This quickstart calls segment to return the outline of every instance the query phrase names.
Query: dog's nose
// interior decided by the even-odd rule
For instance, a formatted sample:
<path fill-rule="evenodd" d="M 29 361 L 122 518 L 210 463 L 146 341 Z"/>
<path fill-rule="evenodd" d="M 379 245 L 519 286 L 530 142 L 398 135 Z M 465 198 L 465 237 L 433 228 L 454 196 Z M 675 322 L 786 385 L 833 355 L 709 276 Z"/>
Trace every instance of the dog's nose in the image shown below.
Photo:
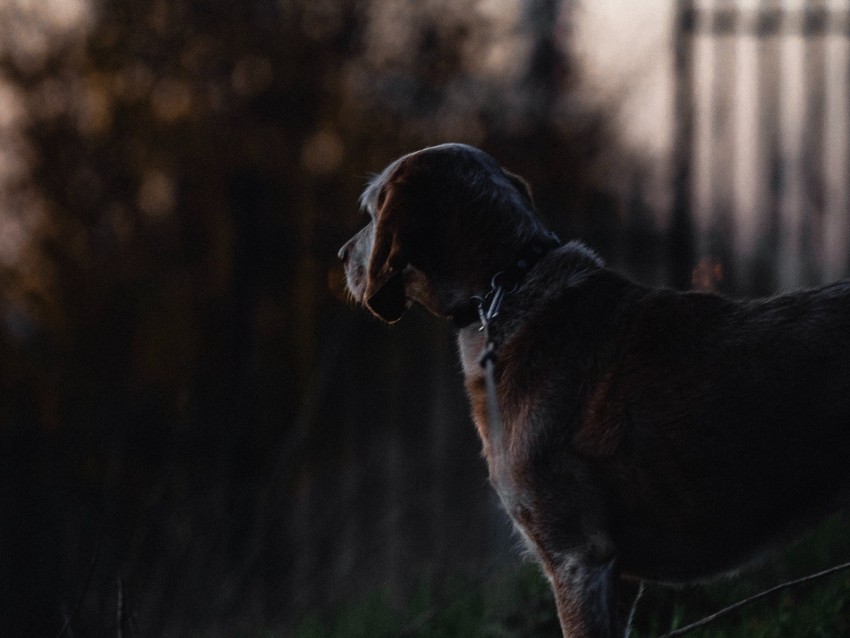
<path fill-rule="evenodd" d="M 349 254 L 350 246 L 350 242 L 345 243 L 340 249 L 337 254 L 338 258 L 344 263 L 347 262 Z"/>

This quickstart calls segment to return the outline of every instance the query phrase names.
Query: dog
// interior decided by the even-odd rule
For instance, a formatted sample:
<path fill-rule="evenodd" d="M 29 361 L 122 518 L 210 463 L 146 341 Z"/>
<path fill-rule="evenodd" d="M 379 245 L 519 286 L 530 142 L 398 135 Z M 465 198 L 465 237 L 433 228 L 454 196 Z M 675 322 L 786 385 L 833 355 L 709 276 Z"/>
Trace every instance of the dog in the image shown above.
<path fill-rule="evenodd" d="M 414 302 L 455 324 L 467 392 L 492 482 L 506 510 L 550 581 L 563 634 L 572 638 L 620 637 L 627 631 L 618 598 L 621 578 L 668 583 L 696 581 L 734 572 L 793 541 L 822 518 L 846 506 L 850 487 L 850 281 L 758 300 L 735 300 L 707 292 L 685 292 L 647 287 L 609 269 L 593 251 L 577 241 L 562 243 L 540 221 L 528 185 L 481 150 L 462 144 L 445 144 L 414 152 L 395 161 L 370 181 L 360 200 L 370 222 L 339 250 L 351 296 L 382 320 L 395 323 Z M 489 340 L 496 347 L 493 371 L 497 415 L 488 406 L 485 372 L 479 362 Z M 498 314 L 488 319 L 482 314 L 498 287 L 502 298 Z"/>

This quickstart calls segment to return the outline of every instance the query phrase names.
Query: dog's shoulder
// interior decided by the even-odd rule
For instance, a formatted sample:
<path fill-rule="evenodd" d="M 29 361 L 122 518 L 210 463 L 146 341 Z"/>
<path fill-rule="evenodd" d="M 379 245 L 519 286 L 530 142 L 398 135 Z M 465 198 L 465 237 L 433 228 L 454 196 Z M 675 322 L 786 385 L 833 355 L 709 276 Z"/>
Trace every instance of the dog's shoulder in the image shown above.
<path fill-rule="evenodd" d="M 579 241 L 574 240 L 567 243 L 553 251 L 548 258 L 546 266 L 542 269 L 546 283 L 540 287 L 549 290 L 562 290 L 578 284 L 592 274 L 605 270 L 605 264 L 601 257 L 591 248 Z"/>
<path fill-rule="evenodd" d="M 533 311 L 525 318 L 529 321 L 552 324 L 549 329 L 543 330 L 542 334 L 550 335 L 554 332 L 559 332 L 599 328 L 622 313 L 627 311 L 641 298 L 649 293 L 650 289 L 607 267 L 597 253 L 580 242 L 572 241 L 554 251 L 536 271 L 528 286 L 533 303 L 526 304 Z"/>

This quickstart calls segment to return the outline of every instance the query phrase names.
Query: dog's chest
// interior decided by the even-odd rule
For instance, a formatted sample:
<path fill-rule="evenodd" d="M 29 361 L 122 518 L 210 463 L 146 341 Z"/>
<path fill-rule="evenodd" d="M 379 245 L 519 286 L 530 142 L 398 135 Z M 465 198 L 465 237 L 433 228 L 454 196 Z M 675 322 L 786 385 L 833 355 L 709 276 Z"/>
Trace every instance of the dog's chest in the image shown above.
<path fill-rule="evenodd" d="M 467 380 L 474 379 L 483 379 L 484 374 L 483 369 L 480 363 L 480 358 L 484 351 L 486 343 L 484 332 L 476 326 L 470 326 L 461 330 L 458 335 L 458 346 L 463 372 Z"/>
<path fill-rule="evenodd" d="M 482 441 L 484 455 L 489 459 L 492 457 L 490 419 L 490 411 L 488 407 L 488 397 L 485 371 L 480 362 L 485 346 L 485 337 L 483 332 L 478 331 L 475 326 L 462 329 L 458 336 L 459 353 L 463 370 L 465 385 L 470 405 L 472 418 Z"/>
<path fill-rule="evenodd" d="M 514 421 L 518 416 L 512 412 L 505 412 L 498 397 L 488 397 L 486 375 L 480 361 L 486 345 L 484 333 L 474 328 L 465 328 L 459 335 L 459 349 L 473 418 L 482 440 L 484 456 L 487 460 L 491 483 L 499 495 L 506 510 L 515 518 L 514 513 L 523 509 L 523 495 L 516 482 L 516 471 L 512 464 L 516 461 L 511 453 L 511 442 L 515 432 Z M 495 409 L 498 413 L 492 414 Z"/>

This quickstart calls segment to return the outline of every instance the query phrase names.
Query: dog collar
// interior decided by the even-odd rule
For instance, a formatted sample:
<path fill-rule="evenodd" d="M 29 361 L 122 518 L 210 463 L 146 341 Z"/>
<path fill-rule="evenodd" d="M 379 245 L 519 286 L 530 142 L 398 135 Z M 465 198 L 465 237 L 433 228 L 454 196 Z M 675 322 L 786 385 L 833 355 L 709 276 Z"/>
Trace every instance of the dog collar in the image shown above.
<path fill-rule="evenodd" d="M 496 316 L 499 306 L 504 295 L 509 294 L 517 289 L 529 271 L 551 250 L 561 245 L 561 241 L 555 234 L 550 232 L 548 242 L 543 244 L 536 242 L 524 249 L 512 263 L 492 277 L 490 290 L 484 295 L 474 296 L 465 304 L 449 315 L 451 321 L 458 330 L 473 324 L 482 322 L 482 306 L 488 302 L 490 311 L 488 321 Z"/>

